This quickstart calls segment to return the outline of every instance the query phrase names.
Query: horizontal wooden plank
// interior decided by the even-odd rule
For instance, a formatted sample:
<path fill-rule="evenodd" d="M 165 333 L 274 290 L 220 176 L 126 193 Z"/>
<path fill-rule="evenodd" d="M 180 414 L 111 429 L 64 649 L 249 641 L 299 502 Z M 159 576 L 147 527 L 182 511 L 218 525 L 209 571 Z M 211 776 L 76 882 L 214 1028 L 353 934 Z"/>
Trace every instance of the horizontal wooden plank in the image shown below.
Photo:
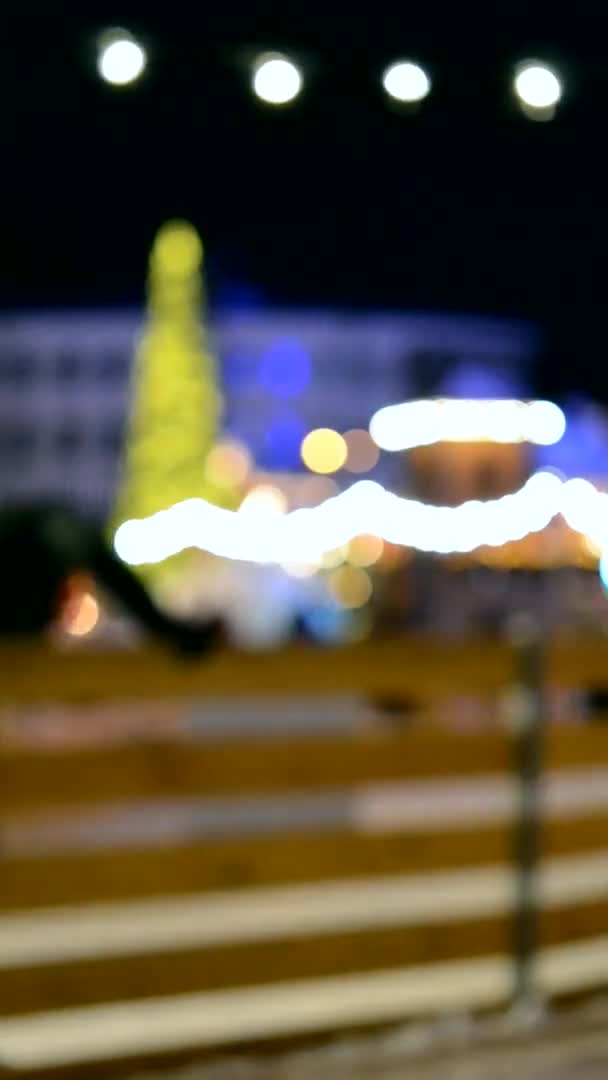
<path fill-rule="evenodd" d="M 429 963 L 507 951 L 512 940 L 513 873 L 506 867 L 493 866 L 478 870 L 357 880 L 349 884 L 328 882 L 316 887 L 248 891 L 240 896 L 222 894 L 180 901 L 169 896 L 159 903 L 111 905 L 90 910 L 71 908 L 53 915 L 43 913 L 35 920 L 22 916 L 0 920 L 0 1012 L 9 1015 L 52 1008 L 301 978 Z M 600 934 L 608 922 L 608 856 L 602 856 L 563 858 L 546 863 L 541 878 L 542 905 L 541 940 L 546 945 Z"/>
<path fill-rule="evenodd" d="M 202 661 L 180 661 L 164 650 L 149 648 L 140 651 L 100 652 L 83 649 L 60 653 L 34 644 L 3 644 L 0 648 L 0 694 L 5 700 L 32 701 L 188 697 L 222 694 L 233 696 L 260 694 L 361 692 L 370 695 L 397 691 L 425 701 L 459 693 L 496 691 L 513 676 L 513 658 L 508 646 L 481 639 L 443 640 L 432 637 L 403 637 L 329 649 L 302 645 L 289 647 L 275 653 L 251 654 L 225 651 Z"/>
<path fill-rule="evenodd" d="M 16 968 L 0 972 L 0 1014 L 8 1015 L 111 1001 L 269 983 L 295 978 L 319 977 L 430 963 L 440 960 L 468 958 L 505 952 L 510 945 L 510 927 L 508 918 L 468 920 L 453 924 L 391 928 L 369 932 L 312 935 L 308 937 L 131 957 L 123 957 L 33 968 Z"/>
<path fill-rule="evenodd" d="M 545 748 L 545 768 L 558 770 L 605 766 L 608 762 L 608 725 L 576 725 L 578 726 L 551 729 L 547 734 Z"/>
<path fill-rule="evenodd" d="M 508 915 L 359 932 L 313 935 L 307 937 L 218 947 L 10 969 L 0 972 L 0 1014 L 5 1016 L 106 1002 L 279 982 L 288 979 L 320 977 L 420 965 L 508 953 L 512 942 L 512 921 Z M 602 935 L 608 925 L 608 899 L 543 911 L 540 923 L 541 942 L 544 947 Z"/>
<path fill-rule="evenodd" d="M 185 994 L 172 998 L 148 999 L 9 1018 L 0 1023 L 0 1053 L 6 1076 L 52 1075 L 49 1070 L 65 1070 L 64 1076 L 105 1076 L 117 1069 L 133 1071 L 134 1063 L 150 1066 L 213 1048 L 268 1045 L 270 1041 L 368 1028 L 457 1010 L 477 1012 L 506 1005 L 512 990 L 512 965 L 506 954 L 492 957 L 317 979 L 305 979 L 233 990 Z M 540 954 L 540 987 L 549 998 L 605 988 L 608 965 L 608 938 L 601 936 L 586 941 L 546 947 Z"/>
<path fill-rule="evenodd" d="M 4 914 L 0 919 L 0 970 L 31 965 L 50 965 L 60 962 L 275 940 L 412 925 L 429 925 L 510 913 L 513 904 L 514 870 L 508 863 L 417 873 L 411 872 L 284 885 L 163 896 Z M 608 851 L 553 857 L 543 862 L 539 879 L 540 903 L 545 906 L 561 906 L 608 898 Z"/>
<path fill-rule="evenodd" d="M 126 803 L 169 797 L 267 794 L 280 792 L 317 791 L 377 782 L 472 776 L 510 772 L 513 765 L 513 743 L 506 733 L 462 734 L 420 729 L 400 734 L 384 732 L 349 736 L 341 735 L 240 740 L 228 743 L 173 742 L 135 744 L 121 747 L 54 751 L 15 750 L 0 752 L 0 814 L 46 807 L 81 806 L 115 802 Z M 560 770 L 608 764 L 608 726 L 578 726 L 574 728 L 553 728 L 546 737 L 545 767 Z"/>
<path fill-rule="evenodd" d="M 203 744 L 189 741 L 45 753 L 18 749 L 0 754 L 0 812 L 33 807 L 132 801 L 173 796 L 177 797 L 318 790 L 380 781 L 504 772 L 511 767 L 511 741 L 504 735 L 450 735 L 440 732 L 413 731 L 404 735 L 384 733 L 355 736 L 304 737 Z"/>
<path fill-rule="evenodd" d="M 152 647 L 139 650 L 100 652 L 80 648 L 61 653 L 36 643 L 3 643 L 0 647 L 0 695 L 6 700 L 35 701 L 58 700 L 82 701 L 105 698 L 189 697 L 213 694 L 244 696 L 259 693 L 359 692 L 373 695 L 396 690 L 425 702 L 460 693 L 492 693 L 513 680 L 517 663 L 508 644 L 473 637 L 455 640 L 433 636 L 405 636 L 327 650 L 310 646 L 292 646 L 275 653 L 247 654 L 225 651 L 203 661 L 179 661 L 167 651 Z M 564 687 L 608 687 L 608 637 L 600 635 L 553 638 L 546 649 L 546 671 L 549 684 Z"/>
<path fill-rule="evenodd" d="M 509 862 L 513 853 L 513 833 L 508 823 L 458 829 L 373 833 L 339 830 L 218 839 L 198 843 L 32 856 L 5 856 L 0 877 L 0 910 L 6 911 L 100 901 L 287 884 L 407 872 L 412 873 Z M 607 846 L 608 812 L 548 819 L 543 830 L 543 849 L 546 857 L 597 851 Z"/>
<path fill-rule="evenodd" d="M 586 635 L 564 636 L 552 638 L 546 649 L 546 678 L 548 683 L 558 687 L 596 689 L 608 688 L 608 635 L 599 633 Z"/>
<path fill-rule="evenodd" d="M 190 893 L 363 876 L 444 869 L 507 861 L 511 853 L 511 831 L 501 825 L 490 828 L 469 828 L 459 832 L 434 831 L 366 834 L 343 830 L 281 834 L 243 838 L 222 838 L 196 844 L 112 850 L 97 850 L 80 853 L 3 858 L 0 879 L 0 909 L 11 910 L 180 893 Z"/>
<path fill-rule="evenodd" d="M 148 1059 L 196 1048 L 225 1047 L 313 1033 L 317 1035 L 355 1026 L 401 1022 L 406 1018 L 425 1017 L 449 1008 L 485 1008 L 506 1003 L 512 979 L 507 957 L 466 963 L 457 962 L 403 970 L 393 969 L 314 980 L 305 980 L 234 990 L 199 993 L 172 998 L 151 999 L 9 1018 L 0 1022 L 0 1057 L 6 1069 L 37 1070 L 77 1066 L 79 1076 L 88 1075 L 88 1065 L 100 1061 L 110 1065 L 118 1059 Z"/>
<path fill-rule="evenodd" d="M 13 701 L 81 701 L 105 699 L 186 698 L 223 694 L 230 696 L 355 692 L 371 696 L 396 692 L 424 703 L 458 694 L 492 694 L 513 681 L 518 665 L 509 644 L 477 638 L 455 639 L 406 635 L 396 638 L 331 649 L 300 645 L 261 655 L 225 651 L 202 661 L 181 661 L 160 648 L 104 652 L 81 649 L 59 652 L 39 643 L 3 642 L 0 648 L 0 698 Z M 546 672 L 548 684 L 562 687 L 608 688 L 608 638 L 604 635 L 553 638 L 546 649 Z"/>

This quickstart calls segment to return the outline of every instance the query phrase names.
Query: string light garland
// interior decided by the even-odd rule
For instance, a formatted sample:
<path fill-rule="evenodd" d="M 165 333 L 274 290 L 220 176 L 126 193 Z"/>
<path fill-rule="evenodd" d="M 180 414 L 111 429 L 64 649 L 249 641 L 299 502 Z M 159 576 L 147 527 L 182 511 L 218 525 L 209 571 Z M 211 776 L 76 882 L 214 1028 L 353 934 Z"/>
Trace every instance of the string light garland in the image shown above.
<path fill-rule="evenodd" d="M 526 116 L 534 120 L 546 120 L 552 118 L 564 93 L 564 79 L 559 70 L 543 61 L 531 59 L 519 62 L 511 71 L 512 91 L 517 103 Z M 300 66 L 293 58 L 280 52 L 263 52 L 256 58 L 250 72 L 250 87 L 253 94 L 263 105 L 280 108 L 293 102 L 304 89 L 305 76 Z M 97 73 L 102 80 L 116 87 L 121 87 L 137 82 L 147 65 L 146 49 L 127 29 L 111 28 L 102 33 L 98 40 Z M 379 76 L 379 82 L 383 92 L 389 101 L 408 106 L 417 105 L 433 92 L 432 81 L 427 69 L 419 63 L 409 59 L 400 59 L 389 62 Z"/>
<path fill-rule="evenodd" d="M 608 543 L 608 496 L 583 479 L 563 480 L 553 472 L 539 471 L 516 492 L 491 501 L 470 500 L 456 507 L 435 506 L 393 494 L 374 481 L 359 481 L 346 490 L 315 507 L 283 512 L 276 502 L 265 511 L 262 503 L 255 514 L 247 515 L 247 529 L 243 529 L 243 514 L 216 507 L 203 499 L 188 499 L 148 518 L 126 521 L 116 532 L 114 542 L 116 553 L 132 566 L 158 562 L 191 546 L 226 558 L 261 563 L 321 565 L 325 554 L 340 548 L 362 534 L 370 533 L 391 544 L 439 554 L 467 553 L 483 546 L 499 546 L 542 530 L 561 512 L 570 527 L 588 536 L 603 550 Z"/>
<path fill-rule="evenodd" d="M 561 439 L 566 429 L 566 418 L 558 405 L 550 401 L 522 401 L 507 399 L 471 400 L 456 398 L 440 398 L 410 401 L 382 408 L 373 415 L 369 427 L 371 437 L 381 449 L 389 451 L 403 451 L 440 442 L 487 442 L 509 444 L 527 442 L 539 445 L 553 445 Z"/>

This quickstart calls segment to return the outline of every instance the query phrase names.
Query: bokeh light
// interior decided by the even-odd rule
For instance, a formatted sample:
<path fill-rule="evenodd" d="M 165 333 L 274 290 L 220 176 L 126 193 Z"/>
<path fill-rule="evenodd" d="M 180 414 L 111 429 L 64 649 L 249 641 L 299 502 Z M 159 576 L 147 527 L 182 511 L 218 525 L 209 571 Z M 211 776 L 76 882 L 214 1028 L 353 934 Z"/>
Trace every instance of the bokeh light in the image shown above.
<path fill-rule="evenodd" d="M 373 470 L 379 459 L 379 450 L 368 432 L 363 429 L 351 429 L 345 433 L 343 437 L 347 448 L 347 458 L 344 466 L 349 472 L 357 474 L 363 473 Z"/>
<path fill-rule="evenodd" d="M 597 560 L 601 558 L 603 552 L 603 548 L 601 544 L 591 536 L 583 535 L 581 538 L 583 552 L 592 559 Z"/>
<path fill-rule="evenodd" d="M 395 100 L 405 103 L 413 103 L 421 101 L 429 94 L 431 87 L 429 76 L 420 65 L 409 61 L 401 61 L 392 64 L 383 73 L 382 82 L 386 93 Z"/>
<path fill-rule="evenodd" d="M 70 611 L 66 613 L 65 626 L 66 633 L 74 637 L 83 637 L 92 632 L 99 620 L 99 606 L 97 601 L 91 593 L 85 591 L 71 607 Z"/>
<path fill-rule="evenodd" d="M 550 401 L 541 400 L 529 402 L 526 408 L 527 413 L 525 434 L 527 441 L 533 442 L 537 445 L 553 445 L 560 441 L 566 430 L 566 418 L 561 408 L 556 404 Z"/>
<path fill-rule="evenodd" d="M 443 441 L 450 442 L 531 443 L 539 445 L 553 445 L 561 439 L 566 429 L 566 420 L 563 412 L 557 404 L 549 401 L 522 401 L 507 399 L 471 400 L 452 398 L 417 400 L 382 408 L 373 415 L 370 422 L 370 434 L 376 444 L 386 451 L 402 451 Z"/>
<path fill-rule="evenodd" d="M 301 448 L 301 456 L 304 463 L 312 472 L 323 474 L 330 474 L 339 470 L 345 463 L 347 456 L 347 446 L 345 440 L 338 432 L 328 428 L 320 428 L 312 431 L 303 440 Z"/>
<path fill-rule="evenodd" d="M 603 550 L 599 563 L 599 574 L 602 585 L 605 591 L 608 592 L 608 547 Z"/>
<path fill-rule="evenodd" d="M 258 59 L 254 67 L 253 88 L 257 97 L 267 103 L 274 105 L 281 105 L 288 104 L 296 98 L 301 90 L 303 81 L 301 72 L 297 65 L 281 54 L 266 54 Z"/>
<path fill-rule="evenodd" d="M 271 485 L 259 485 L 252 488 L 244 498 L 239 509 L 240 513 L 256 516 L 260 515 L 272 517 L 285 514 L 287 510 L 287 500 L 284 494 L 278 487 Z"/>
<path fill-rule="evenodd" d="M 287 562 L 280 564 L 285 572 L 291 577 L 297 579 L 304 579 L 312 577 L 320 570 L 318 564 L 314 563 Z"/>
<path fill-rule="evenodd" d="M 224 440 L 213 447 L 208 456 L 205 465 L 205 477 L 213 486 L 229 488 L 239 487 L 246 483 L 251 471 L 253 464 L 250 452 L 245 445 L 235 440 Z"/>
<path fill-rule="evenodd" d="M 321 560 L 321 565 L 326 569 L 333 569 L 344 564 L 346 560 L 347 550 L 347 545 L 343 545 L 343 546 L 329 550 L 323 553 Z"/>
<path fill-rule="evenodd" d="M 146 53 L 142 46 L 125 30 L 112 30 L 103 35 L 99 43 L 97 66 L 99 74 L 104 81 L 115 86 L 126 86 L 136 81 L 144 71 L 146 64 Z"/>
<path fill-rule="evenodd" d="M 312 638 L 328 644 L 335 644 L 349 641 L 353 619 L 352 613 L 344 608 L 331 605 L 307 608 L 303 613 L 302 618 L 305 629 Z"/>
<path fill-rule="evenodd" d="M 364 606 L 371 597 L 373 589 L 371 579 L 364 569 L 350 565 L 346 565 L 333 570 L 328 577 L 328 584 L 331 594 L 340 606 L 347 609 L 356 609 Z"/>
<path fill-rule="evenodd" d="M 514 90 L 526 114 L 530 116 L 538 114 L 538 118 L 545 119 L 553 115 L 556 106 L 562 97 L 563 89 L 561 80 L 555 71 L 548 65 L 534 61 L 527 61 L 518 66 L 514 80 Z"/>
<path fill-rule="evenodd" d="M 123 523 L 115 533 L 114 544 L 118 556 L 132 565 L 157 562 L 192 546 L 224 557 L 258 562 L 301 563 L 322 561 L 323 553 L 341 548 L 374 524 L 374 533 L 388 543 L 441 554 L 468 552 L 485 545 L 498 546 L 544 529 L 560 511 L 574 528 L 608 544 L 608 496 L 590 487 L 592 496 L 580 498 L 579 487 L 585 481 L 563 481 L 553 473 L 543 471 L 533 474 L 518 491 L 486 502 L 471 499 L 454 507 L 433 505 L 396 495 L 372 480 L 361 480 L 339 494 L 312 508 L 299 508 L 285 514 L 287 499 L 282 490 L 267 484 L 257 484 L 243 503 L 250 515 L 247 529 L 242 528 L 243 513 L 230 513 L 202 499 L 187 499 L 144 519 L 132 519 Z"/>
<path fill-rule="evenodd" d="M 372 566 L 380 560 L 384 551 L 384 542 L 380 537 L 369 534 L 362 534 L 352 539 L 347 546 L 346 551 L 346 556 L 347 560 L 351 565 L 358 566 L 363 568 Z"/>
<path fill-rule="evenodd" d="M 311 362 L 309 354 L 298 342 L 291 339 L 276 341 L 262 358 L 259 375 L 260 382 L 278 397 L 286 399 L 299 395 L 306 389 L 310 381 L 311 371 Z"/>

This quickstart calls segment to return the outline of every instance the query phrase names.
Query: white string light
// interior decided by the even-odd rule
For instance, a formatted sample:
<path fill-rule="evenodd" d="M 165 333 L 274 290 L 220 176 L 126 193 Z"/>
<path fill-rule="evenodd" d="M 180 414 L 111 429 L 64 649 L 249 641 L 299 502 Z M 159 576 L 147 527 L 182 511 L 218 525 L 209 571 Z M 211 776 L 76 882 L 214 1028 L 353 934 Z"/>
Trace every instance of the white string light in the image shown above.
<path fill-rule="evenodd" d="M 440 442 L 491 442 L 508 444 L 527 442 L 539 445 L 550 445 L 559 441 L 566 430 L 566 418 L 558 405 L 549 401 L 521 401 L 506 399 L 480 400 L 450 399 L 414 400 L 377 410 L 370 422 L 369 429 L 374 442 L 382 449 L 389 451 L 403 451 Z"/>
<path fill-rule="evenodd" d="M 257 97 L 268 104 L 279 106 L 287 104 L 295 99 L 301 91 L 303 83 L 302 73 L 297 65 L 287 57 L 280 54 L 265 54 L 256 61 L 253 74 L 253 90 Z"/>
<path fill-rule="evenodd" d="M 482 546 L 499 546 L 543 530 L 557 514 L 562 513 L 571 528 L 588 536 L 603 549 L 608 543 L 608 497 L 582 479 L 563 481 L 555 473 L 541 471 L 533 475 L 517 492 L 489 501 L 472 500 L 455 507 L 434 506 L 392 494 L 377 483 L 363 480 L 317 506 L 281 514 L 271 506 L 266 514 L 262 505 L 243 529 L 243 514 L 218 508 L 201 499 L 187 500 L 148 518 L 128 521 L 118 529 L 113 543 L 120 558 L 132 565 L 158 562 L 191 546 L 231 559 L 264 563 L 320 565 L 324 554 L 346 544 L 356 536 L 369 532 L 393 544 L 441 554 L 470 552 Z"/>
<path fill-rule="evenodd" d="M 541 112 L 554 109 L 560 100 L 563 92 L 562 82 L 557 72 L 547 65 L 536 61 L 527 61 L 518 66 L 514 80 L 514 90 L 522 105 L 528 110 L 537 110 Z"/>
<path fill-rule="evenodd" d="M 421 101 L 429 94 L 431 87 L 430 78 L 424 69 L 418 64 L 408 61 L 400 61 L 392 64 L 383 72 L 382 81 L 386 93 L 392 98 L 400 102 L 409 104 Z"/>
<path fill-rule="evenodd" d="M 127 31 L 115 30 L 103 35 L 100 41 L 97 65 L 99 74 L 104 81 L 115 86 L 125 86 L 136 81 L 141 75 L 147 63 L 146 53 L 142 45 L 138 42 Z"/>

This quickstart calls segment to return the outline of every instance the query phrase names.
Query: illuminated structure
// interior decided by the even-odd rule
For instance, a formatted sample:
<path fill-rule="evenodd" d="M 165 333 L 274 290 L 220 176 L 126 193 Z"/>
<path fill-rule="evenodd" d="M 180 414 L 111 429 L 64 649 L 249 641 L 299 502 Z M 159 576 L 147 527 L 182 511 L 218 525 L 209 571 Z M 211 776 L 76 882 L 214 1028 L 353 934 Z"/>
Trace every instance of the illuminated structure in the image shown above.
<path fill-rule="evenodd" d="M 148 319 L 137 350 L 133 373 L 122 470 L 117 498 L 111 520 L 111 533 L 129 518 L 145 518 L 187 498 L 203 497 L 219 503 L 223 492 L 206 481 L 205 465 L 216 438 L 221 408 L 215 364 L 206 341 L 202 313 L 202 245 L 194 228 L 185 222 L 168 222 L 158 233 L 151 252 L 148 285 Z"/>
<path fill-rule="evenodd" d="M 532 471 L 534 458 L 530 451 L 532 446 L 552 446 L 560 441 L 567 428 L 563 412 L 556 404 L 546 401 L 519 401 L 506 398 L 484 399 L 440 398 L 407 402 L 382 408 L 370 420 L 370 432 L 377 445 L 387 451 L 407 453 L 405 461 L 412 492 L 427 502 L 456 506 L 470 499 L 494 499 L 520 488 Z"/>

